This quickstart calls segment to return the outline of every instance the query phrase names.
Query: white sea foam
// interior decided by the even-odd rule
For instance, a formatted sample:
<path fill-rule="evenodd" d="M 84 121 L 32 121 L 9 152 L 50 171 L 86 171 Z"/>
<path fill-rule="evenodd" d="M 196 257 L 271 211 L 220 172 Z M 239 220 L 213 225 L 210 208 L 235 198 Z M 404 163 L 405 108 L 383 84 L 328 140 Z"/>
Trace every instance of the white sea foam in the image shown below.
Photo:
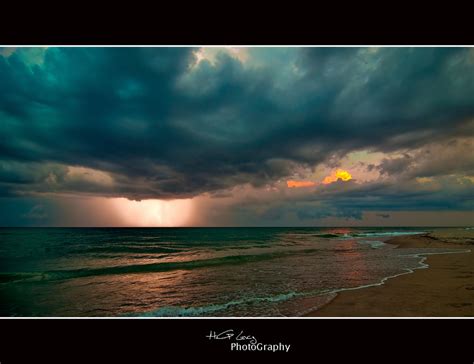
<path fill-rule="evenodd" d="M 365 233 L 363 232 L 357 233 L 350 235 L 353 237 L 384 237 L 388 236 L 389 237 L 394 236 L 398 236 L 413 235 L 427 233 L 424 231 L 394 231 L 392 232 L 369 232 Z"/>
<path fill-rule="evenodd" d="M 376 249 L 380 248 L 387 245 L 387 244 L 381 241 L 375 240 L 359 240 L 358 243 L 361 244 L 366 244 L 370 245 L 371 248 Z"/>
<path fill-rule="evenodd" d="M 429 265 L 425 263 L 428 255 L 456 254 L 463 253 L 470 253 L 472 250 L 459 250 L 454 251 L 432 252 L 424 252 L 411 254 L 407 254 L 399 255 L 401 257 L 410 257 L 421 258 L 418 263 L 418 267 L 410 268 L 403 268 L 404 271 L 400 273 L 382 278 L 379 282 L 371 284 L 354 287 L 337 289 L 332 291 L 332 293 L 336 293 L 345 291 L 356 290 L 369 287 L 380 286 L 384 284 L 387 280 L 398 277 L 404 275 L 414 273 L 415 270 L 424 269 L 429 268 Z"/>
<path fill-rule="evenodd" d="M 409 268 L 403 268 L 402 272 L 382 278 L 380 281 L 365 285 L 334 289 L 329 289 L 307 292 L 291 292 L 272 296 L 262 297 L 251 297 L 243 299 L 230 301 L 225 303 L 194 307 L 169 306 L 160 308 L 152 311 L 140 313 L 138 316 L 145 317 L 189 317 L 208 316 L 218 312 L 224 311 L 237 306 L 248 304 L 253 304 L 266 302 L 273 303 L 283 302 L 296 298 L 325 296 L 329 297 L 320 304 L 296 313 L 296 316 L 300 316 L 320 308 L 331 301 L 341 292 L 355 290 L 372 287 L 380 286 L 390 279 L 412 273 L 416 270 L 421 269 L 425 269 L 429 267 L 425 262 L 428 255 L 450 254 L 465 253 L 470 252 L 470 250 L 457 250 L 455 251 L 431 252 L 423 252 L 411 254 L 401 254 L 400 257 L 411 257 L 420 258 L 417 267 Z M 385 245 L 383 242 L 375 241 L 363 241 L 362 243 Z"/>
<path fill-rule="evenodd" d="M 252 297 L 244 299 L 231 301 L 221 304 L 217 304 L 205 306 L 191 307 L 170 306 L 147 312 L 141 313 L 138 316 L 147 317 L 185 317 L 202 316 L 212 314 L 212 313 L 228 309 L 234 306 L 238 306 L 244 304 L 248 304 L 266 302 L 277 302 L 284 301 L 302 295 L 301 293 L 291 292 L 288 293 L 265 297 Z"/>
<path fill-rule="evenodd" d="M 414 273 L 416 270 L 429 268 L 429 264 L 425 263 L 428 255 L 456 254 L 463 253 L 470 253 L 472 250 L 459 250 L 461 249 L 453 251 L 433 252 L 425 252 L 410 254 L 403 254 L 398 256 L 403 257 L 410 257 L 421 258 L 418 263 L 418 266 L 413 268 L 404 268 L 403 272 L 382 278 L 379 282 L 371 283 L 373 284 L 362 285 L 355 287 L 343 288 L 323 291 L 316 295 L 326 295 L 329 297 L 324 304 L 305 309 L 304 311 L 300 311 L 297 316 L 304 316 L 304 315 L 319 309 L 323 306 L 330 303 L 333 299 L 337 297 L 337 293 L 348 291 L 357 290 L 367 288 L 380 286 L 384 285 L 387 280 L 398 277 L 404 275 Z"/>

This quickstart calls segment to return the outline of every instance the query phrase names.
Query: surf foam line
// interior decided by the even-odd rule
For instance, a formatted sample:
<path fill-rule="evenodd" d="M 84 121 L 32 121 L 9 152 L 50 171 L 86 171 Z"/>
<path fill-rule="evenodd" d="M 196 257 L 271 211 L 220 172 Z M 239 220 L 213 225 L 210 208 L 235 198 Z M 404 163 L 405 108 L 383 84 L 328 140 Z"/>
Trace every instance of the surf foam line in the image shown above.
<path fill-rule="evenodd" d="M 382 278 L 380 281 L 375 283 L 353 287 L 346 288 L 334 289 L 325 293 L 321 293 L 315 296 L 329 294 L 334 294 L 333 298 L 324 304 L 319 307 L 315 307 L 299 312 L 297 316 L 302 316 L 311 312 L 316 311 L 320 309 L 331 302 L 335 297 L 336 299 L 338 293 L 346 291 L 350 291 L 373 287 L 380 286 L 384 285 L 386 281 L 400 276 L 409 274 L 413 273 L 417 270 L 429 268 L 429 264 L 425 263 L 428 255 L 458 254 L 463 253 L 470 253 L 471 249 L 463 250 L 460 249 L 455 251 L 435 252 L 416 253 L 410 254 L 402 254 L 397 256 L 402 257 L 410 257 L 421 258 L 418 262 L 419 266 L 412 268 L 403 268 L 404 271 L 400 273 Z"/>
<path fill-rule="evenodd" d="M 334 238 L 340 240 L 346 240 L 364 238 L 388 238 L 402 236 L 418 235 L 428 233 L 425 231 L 393 231 L 391 232 L 358 232 L 352 233 L 336 234 L 323 234 L 319 237 Z M 323 237 L 322 235 L 327 235 Z"/>
<path fill-rule="evenodd" d="M 243 304 L 267 302 L 278 302 L 285 301 L 294 297 L 303 295 L 303 293 L 291 292 L 272 296 L 262 297 L 253 297 L 239 300 L 231 301 L 225 303 L 194 307 L 170 306 L 163 307 L 150 311 L 137 314 L 131 314 L 125 315 L 125 317 L 129 316 L 150 317 L 186 317 L 199 316 L 224 310 L 234 306 L 238 306 Z"/>
<path fill-rule="evenodd" d="M 313 307 L 303 311 L 298 312 L 295 316 L 300 316 L 319 309 L 328 304 L 336 297 L 339 292 L 354 290 L 384 285 L 387 280 L 407 274 L 414 273 L 415 270 L 428 268 L 430 266 L 425 263 L 428 255 L 467 253 L 472 250 L 455 250 L 457 251 L 434 252 L 430 252 L 398 255 L 402 257 L 409 257 L 422 258 L 418 262 L 419 266 L 412 268 L 403 268 L 404 272 L 382 278 L 379 282 L 355 287 L 322 290 L 306 292 L 293 292 L 285 293 L 273 296 L 263 297 L 256 297 L 226 302 L 226 303 L 195 307 L 171 306 L 162 307 L 154 310 L 137 314 L 130 314 L 124 316 L 153 317 L 195 317 L 222 311 L 232 307 L 244 304 L 260 303 L 262 302 L 277 303 L 300 297 L 311 297 L 328 296 L 333 295 L 333 297 L 322 305 L 317 307 Z M 282 314 L 281 317 L 288 317 Z"/>

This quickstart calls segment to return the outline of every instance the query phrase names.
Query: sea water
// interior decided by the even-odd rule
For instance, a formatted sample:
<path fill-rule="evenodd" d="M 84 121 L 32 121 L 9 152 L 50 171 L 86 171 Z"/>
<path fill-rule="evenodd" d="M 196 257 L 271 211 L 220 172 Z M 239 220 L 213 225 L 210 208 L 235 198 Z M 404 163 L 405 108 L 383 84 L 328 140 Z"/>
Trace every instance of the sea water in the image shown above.
<path fill-rule="evenodd" d="M 0 316 L 144 316 L 148 317 L 215 316 L 298 316 L 321 307 L 333 299 L 338 292 L 382 283 L 385 279 L 423 267 L 419 254 L 429 253 L 440 249 L 397 249 L 394 245 L 383 242 L 394 236 L 426 233 L 429 229 L 397 228 L 0 228 Z"/>

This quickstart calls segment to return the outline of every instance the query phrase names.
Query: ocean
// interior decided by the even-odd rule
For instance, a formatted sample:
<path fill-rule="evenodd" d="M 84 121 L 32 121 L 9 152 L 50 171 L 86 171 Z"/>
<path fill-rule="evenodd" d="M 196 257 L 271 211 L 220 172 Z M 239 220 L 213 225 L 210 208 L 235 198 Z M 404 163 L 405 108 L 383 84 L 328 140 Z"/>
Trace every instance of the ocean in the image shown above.
<path fill-rule="evenodd" d="M 434 229 L 426 228 L 0 228 L 0 316 L 43 317 L 111 316 L 116 317 L 191 317 L 300 316 L 330 302 L 340 291 L 382 284 L 386 279 L 424 267 L 423 255 L 440 249 L 398 249 L 383 242 L 394 236 L 424 233 Z"/>

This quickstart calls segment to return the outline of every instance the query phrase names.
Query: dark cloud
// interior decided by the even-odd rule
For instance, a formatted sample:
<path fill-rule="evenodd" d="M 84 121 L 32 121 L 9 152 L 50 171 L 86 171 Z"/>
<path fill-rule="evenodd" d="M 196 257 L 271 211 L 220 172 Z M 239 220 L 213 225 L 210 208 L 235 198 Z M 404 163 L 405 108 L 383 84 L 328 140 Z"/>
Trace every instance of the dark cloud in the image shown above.
<path fill-rule="evenodd" d="M 322 210 L 317 208 L 302 208 L 296 210 L 296 214 L 299 219 L 303 221 L 306 220 L 317 220 L 324 219 L 330 217 L 342 218 L 347 219 L 353 219 L 362 220 L 362 211 L 353 209 L 332 209 L 330 210 L 326 209 Z"/>
<path fill-rule="evenodd" d="M 474 176 L 474 158 L 470 152 L 474 149 L 474 138 L 467 138 L 459 137 L 456 139 L 449 139 L 434 143 L 430 143 L 418 149 L 414 149 L 399 156 L 387 158 L 383 158 L 378 165 L 371 164 L 367 166 L 367 171 L 377 170 L 383 175 L 399 179 L 412 179 L 418 177 L 427 177 L 453 175 L 466 176 Z"/>
<path fill-rule="evenodd" d="M 191 197 L 206 192 L 215 192 L 246 183 L 259 187 L 290 175 L 299 166 L 311 166 L 325 162 L 336 165 L 339 158 L 351 151 L 362 149 L 387 152 L 419 149 L 430 143 L 473 135 L 474 101 L 474 57 L 471 48 L 356 48 L 268 49 L 251 52 L 246 64 L 222 51 L 212 63 L 205 60 L 198 64 L 191 48 L 65 48 L 33 49 L 23 48 L 0 55 L 0 190 L 2 195 L 55 192 L 84 193 L 105 196 L 123 196 L 134 199 Z M 371 185 L 369 190 L 352 190 L 345 203 L 340 202 L 341 211 L 349 211 L 351 201 L 361 207 L 384 205 L 384 198 L 390 198 L 393 187 Z M 406 157 L 388 158 L 375 167 L 384 175 L 396 175 L 412 167 L 417 160 L 408 153 Z M 67 166 L 83 167 L 108 174 L 113 183 L 107 183 L 85 172 L 79 177 L 70 175 Z M 465 152 L 458 164 L 457 172 L 472 161 L 471 156 Z M 436 162 L 426 163 L 423 175 L 436 171 Z M 421 197 L 420 204 L 437 204 Z M 425 156 L 426 161 L 437 159 Z"/>
<path fill-rule="evenodd" d="M 2 196 L 0 207 L 0 226 L 3 227 L 28 226 L 47 226 L 56 225 L 63 212 L 59 210 L 56 201 L 49 198 L 37 198 Z"/>
<path fill-rule="evenodd" d="M 368 210 L 377 211 L 396 210 L 400 211 L 417 210 L 423 211 L 432 210 L 472 210 L 474 207 L 474 201 L 471 196 L 474 191 L 474 183 L 471 182 L 465 185 L 460 184 L 456 177 L 448 177 L 443 180 L 438 181 L 435 186 L 422 184 L 422 183 L 403 181 L 399 183 L 392 181 L 377 182 L 362 184 L 347 184 L 343 188 L 321 191 L 313 196 L 314 201 L 322 201 L 328 205 L 338 208 L 351 208 L 364 211 Z"/>
<path fill-rule="evenodd" d="M 412 163 L 412 158 L 408 155 L 404 155 L 404 156 L 397 158 L 390 159 L 384 158 L 381 162 L 377 167 L 381 174 L 391 175 L 396 174 L 400 174 L 406 171 Z"/>
<path fill-rule="evenodd" d="M 388 179 L 361 184 L 354 181 L 345 182 L 339 181 L 327 186 L 320 186 L 310 193 L 294 195 L 279 196 L 275 193 L 264 196 L 260 199 L 242 197 L 236 201 L 237 208 L 232 207 L 233 221 L 239 221 L 244 225 L 252 225 L 256 222 L 270 225 L 287 224 L 304 225 L 319 224 L 327 218 L 336 218 L 349 221 L 362 220 L 365 212 L 374 212 L 376 217 L 387 219 L 392 217 L 392 212 L 420 212 L 435 211 L 439 212 L 454 211 L 467 213 L 474 211 L 474 181 L 453 176 L 443 176 L 430 182 L 422 183 L 415 181 L 403 180 L 399 182 Z M 454 221 L 446 221 L 448 225 Z"/>
<path fill-rule="evenodd" d="M 28 219 L 35 219 L 42 220 L 47 218 L 48 216 L 44 206 L 41 204 L 33 206 L 25 215 L 22 216 Z"/>

